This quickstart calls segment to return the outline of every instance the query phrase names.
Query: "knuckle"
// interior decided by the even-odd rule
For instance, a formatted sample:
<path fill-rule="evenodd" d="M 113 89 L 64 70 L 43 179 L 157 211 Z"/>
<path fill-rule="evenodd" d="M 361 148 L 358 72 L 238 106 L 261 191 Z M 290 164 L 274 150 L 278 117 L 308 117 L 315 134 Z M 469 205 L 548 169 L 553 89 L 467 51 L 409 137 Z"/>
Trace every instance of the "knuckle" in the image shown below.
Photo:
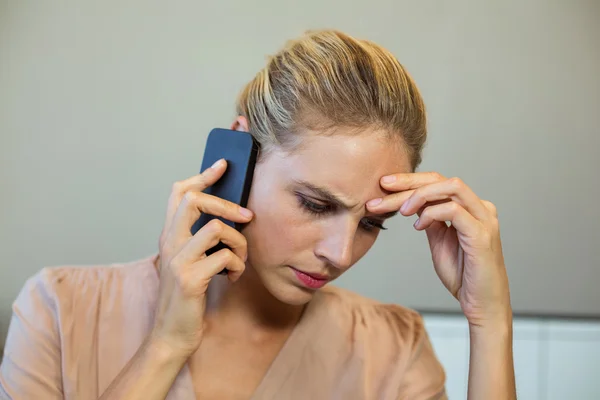
<path fill-rule="evenodd" d="M 237 251 L 244 256 L 247 256 L 248 252 L 248 245 L 246 239 L 242 237 L 239 241 L 240 241 L 239 245 L 237 247 Z"/>
<path fill-rule="evenodd" d="M 495 216 L 497 216 L 498 215 L 497 208 L 492 202 L 483 200 L 484 204 L 489 211 Z"/>
<path fill-rule="evenodd" d="M 444 178 L 439 172 L 435 171 L 431 172 L 430 173 L 430 174 L 433 180 L 438 181 L 440 181 L 444 179 Z"/>
<path fill-rule="evenodd" d="M 188 191 L 183 195 L 183 197 L 182 201 L 187 205 L 189 206 L 195 203 L 195 201 L 196 197 L 194 192 Z"/>
<path fill-rule="evenodd" d="M 458 191 L 464 188 L 465 184 L 463 180 L 461 178 L 455 177 L 453 177 L 449 179 L 449 182 L 453 188 L 457 191 Z"/>
<path fill-rule="evenodd" d="M 425 220 L 429 219 L 431 214 L 431 210 L 429 207 L 425 207 L 421 213 L 420 217 L 418 217 L 422 220 L 426 219 Z"/>
<path fill-rule="evenodd" d="M 216 218 L 215 218 L 206 224 L 207 229 L 213 234 L 215 235 L 219 235 L 223 232 L 225 228 L 225 224 L 220 220 Z"/>
<path fill-rule="evenodd" d="M 183 193 L 184 189 L 185 191 L 185 186 L 183 181 L 177 181 L 172 184 L 172 190 L 171 188 L 172 193 Z"/>
<path fill-rule="evenodd" d="M 173 257 L 168 264 L 168 268 L 172 273 L 175 277 L 177 280 L 180 275 L 182 275 L 184 269 L 184 265 L 179 261 L 178 257 Z"/>
<path fill-rule="evenodd" d="M 424 196 L 423 192 L 420 188 L 416 190 L 415 190 L 409 199 L 410 199 L 411 204 L 424 202 L 422 201 L 424 200 Z"/>
<path fill-rule="evenodd" d="M 235 255 L 230 249 L 225 249 L 224 254 L 223 256 L 225 261 L 230 262 L 234 260 L 236 256 Z"/>
<path fill-rule="evenodd" d="M 185 264 L 179 262 L 174 258 L 169 265 L 171 273 L 176 285 L 181 291 L 185 296 L 189 296 L 193 295 L 194 289 L 192 283 L 193 282 L 192 275 L 193 271 Z"/>
<path fill-rule="evenodd" d="M 221 249 L 219 256 L 220 260 L 224 265 L 228 265 L 232 263 L 233 260 L 234 262 L 235 254 L 229 249 L 223 249 L 222 251 Z"/>
<path fill-rule="evenodd" d="M 460 209 L 461 208 L 459 204 L 453 201 L 452 201 L 448 203 L 448 206 L 451 213 L 453 214 L 457 213 Z"/>

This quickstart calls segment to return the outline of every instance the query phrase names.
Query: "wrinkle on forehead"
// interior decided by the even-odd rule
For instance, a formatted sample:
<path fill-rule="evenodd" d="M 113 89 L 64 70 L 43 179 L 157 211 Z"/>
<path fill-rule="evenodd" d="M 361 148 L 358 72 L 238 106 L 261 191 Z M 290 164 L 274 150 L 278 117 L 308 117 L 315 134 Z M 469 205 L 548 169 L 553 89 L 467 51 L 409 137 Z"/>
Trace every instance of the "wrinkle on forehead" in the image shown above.
<path fill-rule="evenodd" d="M 307 181 L 326 188 L 360 208 L 364 208 L 364 203 L 373 198 L 382 196 L 387 194 L 379 184 L 380 178 L 385 175 L 410 171 L 410 164 L 409 157 L 402 146 L 398 146 L 396 141 L 381 132 L 369 132 L 364 134 L 346 135 L 341 134 L 331 135 L 307 134 L 303 139 L 303 145 L 291 152 L 277 152 L 278 162 L 281 172 L 287 174 L 289 178 Z"/>

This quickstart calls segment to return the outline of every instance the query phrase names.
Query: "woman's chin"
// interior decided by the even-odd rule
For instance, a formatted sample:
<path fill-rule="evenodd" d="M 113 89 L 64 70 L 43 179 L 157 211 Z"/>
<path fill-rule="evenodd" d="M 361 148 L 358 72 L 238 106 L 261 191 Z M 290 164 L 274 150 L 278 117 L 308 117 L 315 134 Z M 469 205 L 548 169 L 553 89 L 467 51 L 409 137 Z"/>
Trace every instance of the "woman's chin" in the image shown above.
<path fill-rule="evenodd" d="M 272 276 L 265 279 L 263 281 L 264 286 L 271 294 L 275 298 L 285 304 L 296 306 L 304 305 L 310 301 L 316 292 L 316 290 L 302 287 L 278 276 Z"/>

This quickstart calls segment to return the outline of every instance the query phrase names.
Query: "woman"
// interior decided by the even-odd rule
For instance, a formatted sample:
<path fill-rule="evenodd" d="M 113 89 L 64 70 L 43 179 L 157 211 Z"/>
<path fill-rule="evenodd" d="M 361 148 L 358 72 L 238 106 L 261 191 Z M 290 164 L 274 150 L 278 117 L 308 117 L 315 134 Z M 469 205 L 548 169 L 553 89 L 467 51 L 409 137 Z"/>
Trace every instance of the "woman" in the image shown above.
<path fill-rule="evenodd" d="M 448 179 L 436 173 L 415 173 L 426 137 L 425 108 L 415 84 L 395 58 L 380 46 L 333 31 L 318 31 L 288 43 L 244 89 L 237 103 L 238 116 L 230 128 L 251 132 L 262 147 L 247 209 L 202 193 L 222 176 L 227 166 L 223 160 L 201 174 L 175 184 L 170 197 L 158 255 L 125 265 L 46 269 L 28 281 L 16 301 L 0 377 L 0 394 L 13 399 L 317 399 L 444 399 L 444 373 L 433 352 L 419 314 L 400 306 L 381 304 L 327 284 L 343 274 L 372 247 L 386 219 L 398 212 L 404 216 L 419 215 L 414 229 L 426 231 L 435 270 L 445 287 L 457 298 L 469 323 L 471 342 L 469 399 L 515 399 L 512 353 L 512 314 L 495 206 L 480 199 L 459 178 Z M 203 212 L 246 224 L 241 233 L 213 220 L 192 237 L 189 229 Z M 205 251 L 220 241 L 232 248 L 206 256 Z M 227 276 L 217 275 L 225 267 Z"/>

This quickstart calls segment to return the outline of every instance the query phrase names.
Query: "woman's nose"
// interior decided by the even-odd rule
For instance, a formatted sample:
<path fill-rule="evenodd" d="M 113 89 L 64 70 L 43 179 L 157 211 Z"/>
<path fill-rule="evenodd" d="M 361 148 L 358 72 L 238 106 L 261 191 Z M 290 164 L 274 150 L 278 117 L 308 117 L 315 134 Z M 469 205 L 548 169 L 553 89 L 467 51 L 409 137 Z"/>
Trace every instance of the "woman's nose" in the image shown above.
<path fill-rule="evenodd" d="M 342 270 L 346 270 L 352 265 L 354 241 L 357 228 L 355 222 L 345 221 L 343 223 L 339 223 L 329 229 L 324 233 L 323 238 L 317 245 L 315 252 L 318 257 L 326 259 L 328 263 L 337 268 Z"/>

